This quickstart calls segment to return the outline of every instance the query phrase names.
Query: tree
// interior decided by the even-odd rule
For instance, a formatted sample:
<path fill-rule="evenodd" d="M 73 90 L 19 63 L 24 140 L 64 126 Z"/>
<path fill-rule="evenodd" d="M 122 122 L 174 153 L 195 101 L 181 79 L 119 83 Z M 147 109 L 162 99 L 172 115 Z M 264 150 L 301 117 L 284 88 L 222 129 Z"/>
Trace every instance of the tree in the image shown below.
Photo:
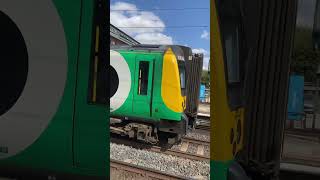
<path fill-rule="evenodd" d="M 210 82 L 210 78 L 209 73 L 207 70 L 203 70 L 202 72 L 201 79 L 201 84 L 203 84 L 207 87 L 209 87 Z"/>
<path fill-rule="evenodd" d="M 317 75 L 316 75 L 318 68 L 320 64 L 320 51 L 318 50 L 313 49 L 312 42 L 312 30 L 309 28 L 304 27 L 300 27 L 296 29 L 295 38 L 294 49 L 293 51 L 291 67 L 291 72 L 293 72 L 299 74 L 304 75 L 305 81 L 314 82 L 316 79 Z"/>
<path fill-rule="evenodd" d="M 291 71 L 298 74 L 303 74 L 305 78 L 305 81 L 313 82 L 315 81 L 317 77 L 317 73 L 318 67 L 320 63 L 320 51 L 318 51 L 310 49 L 296 49 L 294 53 L 293 54 L 291 67 Z"/>

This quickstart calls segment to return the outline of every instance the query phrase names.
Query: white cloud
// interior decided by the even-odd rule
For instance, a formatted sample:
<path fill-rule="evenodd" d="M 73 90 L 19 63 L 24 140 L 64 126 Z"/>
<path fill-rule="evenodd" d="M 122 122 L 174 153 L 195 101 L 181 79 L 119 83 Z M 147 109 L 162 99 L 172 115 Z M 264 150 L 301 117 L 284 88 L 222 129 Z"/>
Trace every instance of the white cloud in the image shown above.
<path fill-rule="evenodd" d="M 111 8 L 109 9 L 114 10 L 129 10 L 133 11 L 138 9 L 137 8 L 135 5 L 123 2 L 117 2 L 109 7 Z"/>
<path fill-rule="evenodd" d="M 201 35 L 202 40 L 203 39 L 205 39 L 209 40 L 210 36 L 209 38 L 209 33 L 205 30 L 204 30 Z"/>
<path fill-rule="evenodd" d="M 136 5 L 128 3 L 122 2 L 116 2 L 110 6 L 111 11 L 110 13 L 110 23 L 114 25 L 123 31 L 128 34 L 141 43 L 146 44 L 173 44 L 173 39 L 169 36 L 164 34 L 163 32 L 165 28 L 165 23 L 156 15 L 152 12 L 148 11 L 133 11 L 138 9 Z M 138 28 L 120 28 L 122 27 L 140 27 Z M 151 27 L 162 27 L 160 28 L 149 28 Z M 122 10 L 132 10 L 130 11 L 120 11 Z M 117 11 L 112 11 L 113 10 L 119 10 Z"/>
<path fill-rule="evenodd" d="M 202 48 L 197 48 L 199 49 L 192 49 L 192 52 L 195 53 L 204 53 L 202 54 L 206 55 L 208 54 L 208 50 L 207 52 L 206 50 Z"/>
<path fill-rule="evenodd" d="M 192 49 L 192 52 L 195 53 L 202 53 L 204 55 L 203 62 L 203 69 L 208 70 L 208 66 L 210 58 L 210 53 L 206 50 L 202 48 L 197 48 L 199 49 Z"/>
<path fill-rule="evenodd" d="M 146 44 L 154 44 L 152 43 L 161 44 L 173 44 L 173 42 L 172 37 L 165 35 L 161 33 L 141 33 L 136 35 L 135 38 L 137 41 L 142 42 Z"/>
<path fill-rule="evenodd" d="M 203 62 L 203 68 L 204 70 L 208 70 L 209 63 L 210 57 L 208 56 L 206 57 L 204 57 Z"/>

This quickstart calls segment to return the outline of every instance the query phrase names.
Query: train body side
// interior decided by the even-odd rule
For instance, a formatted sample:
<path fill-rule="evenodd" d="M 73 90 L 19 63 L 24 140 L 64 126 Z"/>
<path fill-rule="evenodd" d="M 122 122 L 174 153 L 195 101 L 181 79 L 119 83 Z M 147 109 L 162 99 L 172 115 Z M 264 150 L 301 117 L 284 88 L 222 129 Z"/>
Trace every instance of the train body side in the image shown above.
<path fill-rule="evenodd" d="M 123 81 L 131 81 L 125 83 L 131 88 L 128 88 L 129 93 L 121 96 L 118 95 L 111 97 L 111 110 L 110 115 L 114 117 L 119 117 L 123 118 L 128 117 L 138 119 L 142 119 L 146 121 L 159 121 L 162 119 L 181 121 L 181 115 L 183 112 L 183 98 L 181 94 L 178 64 L 173 53 L 169 51 L 164 52 L 160 51 L 156 52 L 119 50 L 115 51 L 112 50 L 110 60 L 114 61 L 118 60 L 112 54 L 115 53 L 122 56 L 127 65 L 129 72 L 127 77 L 119 77 L 119 88 L 121 88 Z M 148 71 L 147 75 L 147 87 L 140 87 L 139 86 L 139 77 L 141 77 L 140 70 L 140 66 L 144 63 L 146 63 Z M 126 99 L 120 107 L 113 109 L 114 105 L 121 99 Z M 145 91 L 143 93 L 139 92 L 139 87 L 141 91 Z"/>
<path fill-rule="evenodd" d="M 108 159 L 106 138 L 107 138 L 105 118 L 107 114 L 106 105 L 100 106 L 87 102 L 89 76 L 91 72 L 90 63 L 93 59 L 91 50 L 95 44 L 96 28 L 104 26 L 95 19 L 101 11 L 98 7 L 102 7 L 98 1 L 93 1 L 35 0 L 31 3 L 26 1 L 6 0 L 0 2 L 0 25 L 7 25 L 4 19 L 8 19 L 19 28 L 27 49 L 28 70 L 25 86 L 19 98 L 9 111 L 0 114 L 0 174 L 22 174 L 20 173 L 45 175 L 50 174 L 61 175 L 92 176 L 107 177 L 106 163 Z M 2 47 L 13 47 L 10 40 L 14 41 L 16 37 L 12 35 L 2 41 Z M 13 56 L 10 61 L 22 60 Z M 20 72 L 11 71 L 13 77 Z M 23 66 L 24 64 L 18 62 L 13 65 Z M 6 95 L 7 91 L 1 91 L 2 95 Z M 17 5 L 24 8 L 17 10 Z M 14 53 L 18 51 L 13 48 Z M 101 59 L 99 50 L 99 61 Z M 8 88 L 12 87 L 2 84 Z M 15 31 L 9 30 L 12 34 Z"/>

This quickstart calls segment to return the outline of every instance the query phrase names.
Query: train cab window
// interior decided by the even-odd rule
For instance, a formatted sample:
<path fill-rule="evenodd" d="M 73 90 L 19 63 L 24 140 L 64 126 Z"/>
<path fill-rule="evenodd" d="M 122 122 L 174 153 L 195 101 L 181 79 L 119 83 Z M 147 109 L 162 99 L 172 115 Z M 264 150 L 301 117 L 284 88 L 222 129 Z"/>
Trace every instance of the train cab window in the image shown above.
<path fill-rule="evenodd" d="M 246 49 L 244 49 L 244 44 L 245 39 L 243 31 L 243 27 L 242 23 L 240 6 L 239 2 L 235 2 L 231 0 L 225 1 L 219 1 L 219 6 L 221 7 L 218 12 L 219 16 L 219 22 L 220 30 L 222 37 L 222 44 L 224 52 L 224 56 L 225 68 L 227 83 L 227 92 L 229 107 L 234 110 L 242 106 L 244 101 L 243 90 L 244 86 L 245 68 L 245 55 Z"/>
<path fill-rule="evenodd" d="M 147 95 L 148 88 L 148 84 L 149 68 L 149 62 L 147 61 L 140 61 L 139 64 L 139 73 L 138 77 L 139 75 L 138 84 L 138 94 L 141 95 Z"/>
<path fill-rule="evenodd" d="M 185 95 L 186 85 L 186 73 L 185 66 L 181 63 L 179 63 L 179 64 L 178 68 L 179 66 L 180 81 L 181 88 L 181 92 L 183 96 Z"/>
<path fill-rule="evenodd" d="M 241 59 L 239 53 L 240 34 L 239 29 L 239 25 L 237 21 L 228 20 L 230 21 L 226 23 L 225 23 L 223 27 L 224 45 L 225 53 L 226 71 L 227 75 L 228 93 L 228 98 L 229 104 L 231 109 L 237 109 L 242 103 L 242 90 L 243 84 L 241 76 L 241 69 L 240 65 Z"/>
<path fill-rule="evenodd" d="M 225 39 L 225 47 L 227 64 L 228 80 L 229 83 L 235 83 L 240 82 L 239 65 L 239 55 L 238 50 L 239 52 L 238 35 L 238 28 L 236 27 L 232 28 L 228 28 L 225 30 L 227 30 L 230 32 L 226 32 Z"/>

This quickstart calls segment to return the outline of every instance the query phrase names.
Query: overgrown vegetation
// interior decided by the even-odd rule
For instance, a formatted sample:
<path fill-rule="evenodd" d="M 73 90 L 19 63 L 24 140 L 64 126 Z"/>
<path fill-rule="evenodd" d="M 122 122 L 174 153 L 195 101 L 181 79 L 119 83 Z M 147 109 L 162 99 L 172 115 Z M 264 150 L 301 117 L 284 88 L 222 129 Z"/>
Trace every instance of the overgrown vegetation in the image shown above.
<path fill-rule="evenodd" d="M 315 81 L 317 77 L 317 71 L 320 64 L 320 52 L 319 50 L 315 50 L 313 49 L 312 38 L 312 31 L 311 29 L 303 28 L 299 28 L 296 30 L 295 37 L 295 42 L 293 52 L 291 67 L 291 72 L 299 74 L 304 75 L 305 81 L 311 82 L 315 82 Z"/>

